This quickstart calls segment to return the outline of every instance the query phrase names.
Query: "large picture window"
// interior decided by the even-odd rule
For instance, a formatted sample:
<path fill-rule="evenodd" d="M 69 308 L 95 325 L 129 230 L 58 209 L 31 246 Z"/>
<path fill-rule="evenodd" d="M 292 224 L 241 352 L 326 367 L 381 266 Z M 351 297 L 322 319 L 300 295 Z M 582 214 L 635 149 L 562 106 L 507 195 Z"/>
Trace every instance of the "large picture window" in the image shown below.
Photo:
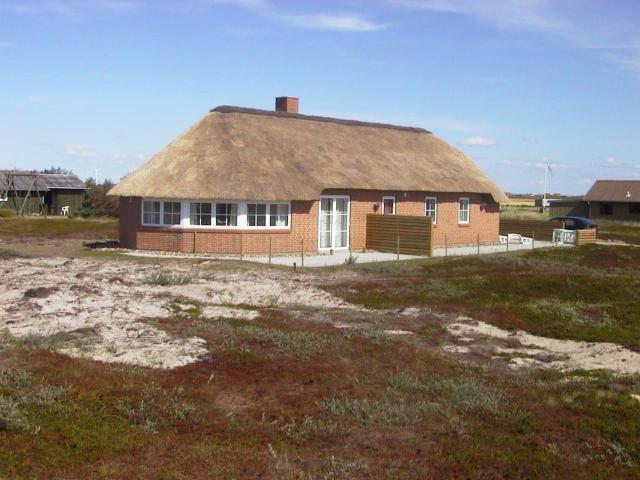
<path fill-rule="evenodd" d="M 150 225 L 160 225 L 161 215 L 161 201 L 143 201 L 143 224 Z"/>
<path fill-rule="evenodd" d="M 216 216 L 215 214 L 216 221 L 215 226 L 237 226 L 238 204 L 234 203 L 216 203 Z"/>
<path fill-rule="evenodd" d="M 203 203 L 197 202 L 190 204 L 190 224 L 196 226 L 212 226 L 212 203 Z"/>
<path fill-rule="evenodd" d="M 640 203 L 633 203 L 629 204 L 629 213 L 632 214 L 637 215 L 635 214 L 640 214 Z"/>
<path fill-rule="evenodd" d="M 463 197 L 459 199 L 459 224 L 468 224 L 470 221 L 470 202 L 469 198 Z"/>
<path fill-rule="evenodd" d="M 437 219 L 437 197 L 426 197 L 425 202 L 425 215 L 432 218 L 432 223 L 436 225 Z"/>
<path fill-rule="evenodd" d="M 289 227 L 289 204 L 270 204 L 270 227 Z"/>

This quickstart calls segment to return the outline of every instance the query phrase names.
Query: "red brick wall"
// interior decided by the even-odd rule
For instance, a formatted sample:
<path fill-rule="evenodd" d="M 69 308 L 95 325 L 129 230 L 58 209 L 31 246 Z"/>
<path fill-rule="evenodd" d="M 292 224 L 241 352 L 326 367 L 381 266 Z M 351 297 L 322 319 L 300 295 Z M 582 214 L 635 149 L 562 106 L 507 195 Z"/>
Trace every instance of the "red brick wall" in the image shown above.
<path fill-rule="evenodd" d="M 450 245 L 476 244 L 479 235 L 481 243 L 496 243 L 498 238 L 500 213 L 498 204 L 494 202 L 489 196 L 477 194 L 469 194 L 422 192 L 406 192 L 406 198 L 404 192 L 380 191 L 328 190 L 323 194 L 350 195 L 351 203 L 351 226 L 350 237 L 352 249 L 363 249 L 366 243 L 366 215 L 370 213 L 382 213 L 382 196 L 396 196 L 396 215 L 425 215 L 425 197 L 438 197 L 437 221 L 433 228 L 434 246 L 442 246 L 446 242 Z M 470 222 L 466 224 L 458 224 L 459 197 L 468 197 L 470 201 Z M 380 204 L 379 210 L 373 209 L 376 204 Z"/>
<path fill-rule="evenodd" d="M 302 248 L 306 252 L 316 252 L 318 245 L 318 217 L 319 201 L 291 201 L 291 229 L 259 231 L 248 229 L 238 230 L 230 229 L 145 227 L 140 225 L 140 198 L 120 198 L 120 242 L 123 247 L 145 250 L 157 250 L 230 254 L 267 254 L 271 243 L 271 253 L 298 253 Z M 396 196 L 396 215 L 425 215 L 425 196 L 438 197 L 438 213 L 437 222 L 434 226 L 434 245 L 475 244 L 479 239 L 481 243 L 496 243 L 499 229 L 499 206 L 485 195 L 417 192 L 399 192 L 353 190 L 326 190 L 323 195 L 349 195 L 351 200 L 350 233 L 350 245 L 353 250 L 363 250 L 366 244 L 366 215 L 370 213 L 381 213 L 382 196 Z M 470 197 L 470 224 L 458 225 L 458 200 L 460 196 Z"/>

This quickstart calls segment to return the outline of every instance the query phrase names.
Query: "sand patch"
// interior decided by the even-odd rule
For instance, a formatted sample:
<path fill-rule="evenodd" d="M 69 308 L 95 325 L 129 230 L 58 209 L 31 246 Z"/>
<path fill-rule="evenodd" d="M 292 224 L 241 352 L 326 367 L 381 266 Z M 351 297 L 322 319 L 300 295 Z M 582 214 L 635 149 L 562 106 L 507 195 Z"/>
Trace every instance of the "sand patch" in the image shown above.
<path fill-rule="evenodd" d="M 49 258 L 39 259 L 17 258 L 0 262 L 4 282 L 0 286 L 0 329 L 5 328 L 15 337 L 40 336 L 55 336 L 57 350 L 74 356 L 109 362 L 118 362 L 157 368 L 172 368 L 194 362 L 207 354 L 206 342 L 199 337 L 176 338 L 148 324 L 147 320 L 176 314 L 176 303 L 191 302 L 199 307 L 203 318 L 229 318 L 251 320 L 261 315 L 258 308 L 292 306 L 315 309 L 355 307 L 314 286 L 304 274 L 275 271 L 245 271 L 201 269 L 185 264 L 170 264 L 159 270 L 158 266 L 120 262 L 102 262 Z M 179 285 L 156 285 L 159 272 L 168 273 L 168 279 L 187 279 L 188 283 Z M 188 305 L 182 309 L 188 315 Z M 77 332 L 92 332 L 85 336 Z"/>
<path fill-rule="evenodd" d="M 515 343 L 523 346 L 511 346 L 495 345 L 493 351 L 496 355 L 508 357 L 509 365 L 513 368 L 531 367 L 552 368 L 564 371 L 579 369 L 592 370 L 603 369 L 608 370 L 621 374 L 633 374 L 640 373 L 640 354 L 613 343 L 601 342 L 586 342 L 554 339 L 533 335 L 523 331 L 510 332 L 483 322 L 460 316 L 454 323 L 446 327 L 449 332 L 457 337 L 470 338 L 475 338 L 476 344 L 484 339 L 507 341 L 511 345 Z"/>

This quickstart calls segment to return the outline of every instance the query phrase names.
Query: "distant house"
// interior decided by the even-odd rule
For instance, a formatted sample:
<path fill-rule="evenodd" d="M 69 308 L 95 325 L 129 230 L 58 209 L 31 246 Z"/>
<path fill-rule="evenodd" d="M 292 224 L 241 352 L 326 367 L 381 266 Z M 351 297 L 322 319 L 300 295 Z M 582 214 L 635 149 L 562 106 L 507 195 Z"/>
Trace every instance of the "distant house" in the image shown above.
<path fill-rule="evenodd" d="M 631 220 L 640 221 L 640 180 L 597 180 L 587 193 L 583 198 L 587 206 L 588 215 L 592 218 L 596 218 L 622 220 Z"/>
<path fill-rule="evenodd" d="M 245 253 L 289 253 L 303 250 L 314 252 L 365 248 L 367 214 L 430 216 L 433 222 L 433 244 L 438 245 L 492 243 L 497 241 L 499 230 L 499 203 L 508 200 L 500 188 L 468 157 L 425 129 L 298 114 L 298 98 L 278 97 L 275 111 L 225 106 L 215 108 L 139 169 L 122 180 L 108 194 L 120 197 L 120 241 L 122 246 L 137 249 L 234 253 L 241 247 Z"/>
<path fill-rule="evenodd" d="M 71 214 L 77 212 L 82 206 L 83 197 L 85 190 L 85 184 L 74 174 L 58 174 L 28 173 L 23 171 L 5 170 L 0 170 L 0 208 L 20 209 L 24 204 L 23 214 L 32 214 L 45 213 L 51 215 L 60 215 L 63 206 L 68 206 Z"/>

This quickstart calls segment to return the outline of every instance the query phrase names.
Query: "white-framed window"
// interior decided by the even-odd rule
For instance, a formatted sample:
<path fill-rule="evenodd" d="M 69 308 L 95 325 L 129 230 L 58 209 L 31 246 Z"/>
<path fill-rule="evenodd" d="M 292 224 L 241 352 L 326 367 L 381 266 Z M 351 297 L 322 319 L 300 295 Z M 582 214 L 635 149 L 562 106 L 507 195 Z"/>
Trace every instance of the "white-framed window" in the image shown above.
<path fill-rule="evenodd" d="M 177 201 L 165 201 L 162 206 L 163 224 L 166 225 L 180 225 L 181 221 L 181 202 Z"/>
<path fill-rule="evenodd" d="M 142 210 L 143 224 L 148 225 L 161 225 L 161 202 L 156 200 L 143 200 Z"/>
<path fill-rule="evenodd" d="M 267 226 L 267 203 L 248 203 L 247 206 L 247 227 L 263 227 Z"/>
<path fill-rule="evenodd" d="M 272 227 L 276 227 L 285 228 L 289 226 L 289 219 L 290 211 L 288 203 L 280 203 L 276 204 L 270 204 L 269 215 L 270 215 L 269 226 Z"/>
<path fill-rule="evenodd" d="M 470 201 L 468 197 L 460 197 L 459 200 L 459 224 L 468 224 L 470 221 Z"/>
<path fill-rule="evenodd" d="M 396 201 L 394 196 L 384 196 L 382 199 L 382 213 L 386 215 L 394 215 L 396 212 Z"/>
<path fill-rule="evenodd" d="M 216 219 L 215 224 L 217 226 L 234 226 L 234 227 L 238 225 L 238 203 L 215 203 L 216 212 L 215 219 Z"/>
<path fill-rule="evenodd" d="M 237 202 L 224 200 L 216 201 L 186 200 L 143 198 L 141 204 L 142 225 L 149 226 L 180 228 L 198 227 L 217 228 L 278 229 L 289 229 L 291 224 L 291 202 Z"/>
<path fill-rule="evenodd" d="M 212 226 L 212 203 L 196 202 L 191 202 L 190 205 L 190 225 L 195 226 Z"/>
<path fill-rule="evenodd" d="M 425 215 L 432 218 L 432 223 L 435 224 L 437 223 L 437 210 L 438 206 L 437 197 L 425 197 Z"/>
<path fill-rule="evenodd" d="M 174 200 L 144 199 L 142 202 L 142 224 L 148 226 L 173 226 L 180 225 L 182 220 L 182 202 Z"/>

